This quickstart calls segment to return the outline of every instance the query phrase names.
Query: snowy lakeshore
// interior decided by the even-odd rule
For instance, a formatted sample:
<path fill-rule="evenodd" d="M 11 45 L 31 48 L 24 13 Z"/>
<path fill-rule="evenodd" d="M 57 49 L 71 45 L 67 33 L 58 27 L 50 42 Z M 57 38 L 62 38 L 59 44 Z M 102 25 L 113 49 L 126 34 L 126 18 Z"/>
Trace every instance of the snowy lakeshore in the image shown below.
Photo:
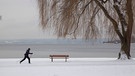
<path fill-rule="evenodd" d="M 26 60 L 21 64 L 19 64 L 20 58 L 13 58 L 7 59 L 7 58 L 5 59 L 0 59 L 0 72 L 1 76 L 134 76 L 135 74 L 135 61 L 134 59 L 130 60 L 116 60 L 116 58 L 70 58 L 69 57 L 68 62 L 64 62 L 64 60 L 62 59 L 55 59 L 54 62 L 51 62 L 49 58 L 31 58 L 31 64 L 28 64 L 27 60 Z"/>
<path fill-rule="evenodd" d="M 0 76 L 134 76 L 135 74 L 135 44 L 132 44 L 131 47 L 131 55 L 133 59 L 131 60 L 117 60 L 118 54 L 118 53 L 120 50 L 120 44 L 107 43 L 101 44 L 57 44 L 14 44 L 9 43 L 7 44 L 0 44 Z M 48 56 L 52 54 L 64 54 L 69 55 L 69 58 L 66 63 L 64 59 L 54 59 L 54 62 L 51 62 L 51 60 Z M 27 48 L 31 48 L 31 52 L 34 54 L 30 56 L 31 58 L 31 64 L 28 64 L 27 58 L 24 62 L 23 61 L 20 65 L 19 61 L 23 58 L 24 54 L 27 49 Z"/>

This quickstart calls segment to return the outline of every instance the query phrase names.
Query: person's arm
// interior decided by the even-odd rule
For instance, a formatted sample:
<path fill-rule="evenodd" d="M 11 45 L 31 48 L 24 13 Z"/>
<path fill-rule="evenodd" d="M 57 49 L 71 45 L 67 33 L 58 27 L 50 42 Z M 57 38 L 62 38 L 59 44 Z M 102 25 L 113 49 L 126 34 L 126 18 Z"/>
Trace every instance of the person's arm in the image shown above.
<path fill-rule="evenodd" d="M 28 54 L 32 54 L 34 53 L 30 53 Z"/>

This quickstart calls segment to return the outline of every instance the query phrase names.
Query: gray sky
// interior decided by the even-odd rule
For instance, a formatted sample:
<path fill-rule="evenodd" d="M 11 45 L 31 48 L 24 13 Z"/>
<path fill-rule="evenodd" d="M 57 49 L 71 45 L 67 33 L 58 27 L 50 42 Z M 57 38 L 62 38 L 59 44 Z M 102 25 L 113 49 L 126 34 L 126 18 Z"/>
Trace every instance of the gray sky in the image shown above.
<path fill-rule="evenodd" d="M 38 39 L 49 38 L 52 36 L 48 35 L 50 33 L 47 33 L 43 32 L 40 26 L 39 27 L 38 14 L 38 9 L 37 5 L 36 0 L 0 0 L 0 16 L 2 16 L 2 19 L 0 21 L 0 39 Z"/>

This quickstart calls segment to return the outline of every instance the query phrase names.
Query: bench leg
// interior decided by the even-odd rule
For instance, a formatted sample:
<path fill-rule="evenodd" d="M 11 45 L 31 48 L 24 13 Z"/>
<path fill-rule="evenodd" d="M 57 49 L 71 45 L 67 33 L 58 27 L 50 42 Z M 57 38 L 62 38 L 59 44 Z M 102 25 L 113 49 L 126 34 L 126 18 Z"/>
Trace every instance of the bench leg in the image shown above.
<path fill-rule="evenodd" d="M 67 57 L 65 57 L 65 62 L 67 62 Z"/>
<path fill-rule="evenodd" d="M 53 62 L 53 57 L 51 57 L 51 62 Z"/>

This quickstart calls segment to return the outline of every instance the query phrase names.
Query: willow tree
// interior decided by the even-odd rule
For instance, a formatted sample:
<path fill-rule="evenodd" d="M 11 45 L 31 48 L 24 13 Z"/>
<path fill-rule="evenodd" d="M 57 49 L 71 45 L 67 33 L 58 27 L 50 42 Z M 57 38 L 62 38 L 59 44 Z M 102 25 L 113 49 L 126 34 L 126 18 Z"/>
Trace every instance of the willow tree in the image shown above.
<path fill-rule="evenodd" d="M 114 38 L 118 37 L 121 42 L 121 49 L 119 53 L 118 59 L 129 59 L 131 58 L 130 51 L 131 38 L 132 34 L 133 22 L 133 9 L 134 5 L 131 3 L 135 3 L 131 0 L 38 0 L 40 18 L 40 22 L 42 26 L 43 29 L 49 28 L 53 28 L 53 29 L 55 33 L 58 37 L 62 37 L 67 38 L 65 37 L 73 36 L 74 38 L 81 37 L 86 39 L 95 38 L 99 38 L 103 37 Z"/>

